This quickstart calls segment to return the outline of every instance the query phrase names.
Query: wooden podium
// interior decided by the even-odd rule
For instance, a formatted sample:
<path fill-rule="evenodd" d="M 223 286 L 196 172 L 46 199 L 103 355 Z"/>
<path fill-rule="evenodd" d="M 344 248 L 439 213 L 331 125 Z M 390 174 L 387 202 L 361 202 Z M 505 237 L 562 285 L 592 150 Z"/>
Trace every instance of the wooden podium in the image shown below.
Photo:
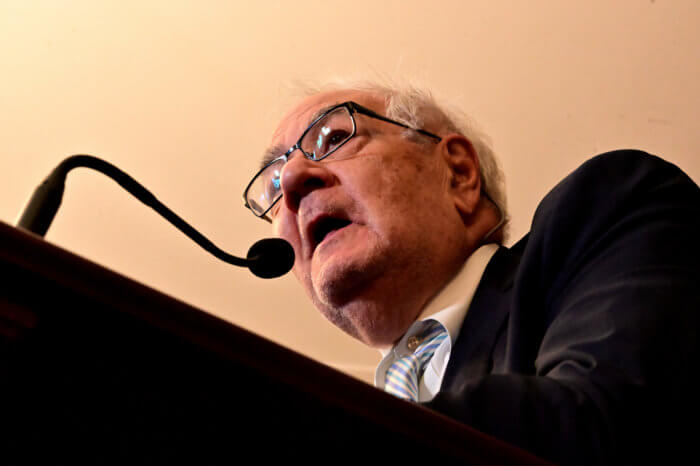
<path fill-rule="evenodd" d="M 309 463 L 402 464 L 547 464 L 532 455 L 419 406 L 401 401 L 350 377 L 48 243 L 41 238 L 0 222 L 0 448 L 0 464 L 204 464 L 267 463 L 287 461 Z"/>

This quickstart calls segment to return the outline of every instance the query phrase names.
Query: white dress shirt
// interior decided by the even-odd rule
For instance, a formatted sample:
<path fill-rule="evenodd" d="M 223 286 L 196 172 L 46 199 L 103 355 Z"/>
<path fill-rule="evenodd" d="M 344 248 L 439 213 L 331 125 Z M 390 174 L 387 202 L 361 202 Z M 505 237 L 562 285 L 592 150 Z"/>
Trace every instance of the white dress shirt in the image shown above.
<path fill-rule="evenodd" d="M 452 348 L 457 338 L 472 299 L 487 265 L 498 248 L 498 244 L 488 244 L 480 247 L 467 259 L 460 270 L 426 306 L 418 318 L 393 348 L 381 350 L 383 357 L 375 372 L 375 386 L 383 390 L 386 372 L 394 361 L 411 353 L 414 348 L 409 349 L 407 342 L 409 338 L 420 332 L 428 320 L 436 320 L 447 330 L 448 336 L 436 350 L 432 358 L 429 362 L 419 383 L 419 402 L 429 401 L 439 392 Z"/>

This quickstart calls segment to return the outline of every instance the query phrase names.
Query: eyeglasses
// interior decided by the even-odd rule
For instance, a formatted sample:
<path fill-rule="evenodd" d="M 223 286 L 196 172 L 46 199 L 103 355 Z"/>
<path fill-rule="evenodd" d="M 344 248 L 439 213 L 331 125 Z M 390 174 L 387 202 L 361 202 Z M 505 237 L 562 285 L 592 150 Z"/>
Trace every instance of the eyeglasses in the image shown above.
<path fill-rule="evenodd" d="M 344 102 L 329 109 L 314 120 L 302 134 L 297 143 L 288 149 L 286 153 L 274 159 L 265 165 L 253 178 L 246 188 L 243 195 L 246 207 L 258 217 L 271 221 L 267 214 L 274 205 L 282 197 L 281 176 L 282 168 L 294 151 L 299 149 L 306 158 L 315 161 L 320 161 L 333 154 L 356 135 L 357 126 L 354 114 L 361 114 L 408 129 L 412 130 L 429 137 L 438 142 L 442 141 L 440 137 L 422 129 L 413 128 L 404 124 L 380 115 L 373 111 L 354 102 Z"/>

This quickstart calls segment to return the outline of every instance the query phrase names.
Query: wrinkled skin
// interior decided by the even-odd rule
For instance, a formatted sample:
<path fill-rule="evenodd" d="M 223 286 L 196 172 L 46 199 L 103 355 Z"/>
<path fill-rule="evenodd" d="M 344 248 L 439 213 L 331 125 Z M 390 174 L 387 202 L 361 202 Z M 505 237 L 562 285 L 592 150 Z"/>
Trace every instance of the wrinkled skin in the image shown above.
<path fill-rule="evenodd" d="M 439 143 L 403 137 L 400 127 L 357 114 L 358 133 L 340 150 L 345 151 L 339 161 L 331 157 L 320 162 L 308 160 L 296 150 L 282 170 L 282 198 L 271 212 L 276 235 L 290 241 L 296 253 L 294 272 L 317 308 L 333 323 L 349 334 L 373 347 L 389 347 L 402 335 L 419 314 L 422 307 L 453 275 L 476 247 L 486 228 L 494 224 L 493 215 L 485 215 L 478 173 L 478 161 L 468 140 L 460 135 L 448 135 L 437 126 L 424 128 L 437 133 L 444 139 Z M 386 115 L 383 98 L 359 91 L 341 91 L 317 95 L 304 100 L 283 119 L 273 137 L 272 146 L 279 146 L 282 152 L 293 145 L 309 124 L 313 113 L 326 106 L 351 100 Z M 336 217 L 350 222 L 347 226 L 333 231 L 317 245 L 313 233 L 314 224 L 325 217 Z"/>

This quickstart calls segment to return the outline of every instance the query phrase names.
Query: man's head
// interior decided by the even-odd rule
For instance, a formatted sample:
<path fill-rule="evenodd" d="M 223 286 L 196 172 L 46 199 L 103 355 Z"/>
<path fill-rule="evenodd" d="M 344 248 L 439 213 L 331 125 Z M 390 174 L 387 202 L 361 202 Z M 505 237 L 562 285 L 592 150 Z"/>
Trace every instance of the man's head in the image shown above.
<path fill-rule="evenodd" d="M 356 126 L 355 135 L 322 161 L 312 161 L 297 149 L 290 153 L 280 172 L 282 197 L 269 212 L 276 234 L 290 242 L 296 253 L 294 272 L 315 304 L 328 319 L 351 335 L 372 346 L 387 347 L 399 338 L 416 318 L 425 304 L 438 292 L 499 222 L 499 212 L 484 194 L 484 170 L 475 143 L 457 131 L 453 122 L 424 94 L 398 95 L 386 88 L 370 86 L 362 89 L 340 89 L 318 93 L 303 100 L 282 121 L 273 135 L 270 154 L 282 155 L 296 143 L 315 118 L 331 107 L 344 102 L 354 102 L 372 111 L 411 127 L 439 135 L 440 140 L 361 113 L 353 113 Z M 500 191 L 488 195 L 493 198 L 504 199 Z"/>

